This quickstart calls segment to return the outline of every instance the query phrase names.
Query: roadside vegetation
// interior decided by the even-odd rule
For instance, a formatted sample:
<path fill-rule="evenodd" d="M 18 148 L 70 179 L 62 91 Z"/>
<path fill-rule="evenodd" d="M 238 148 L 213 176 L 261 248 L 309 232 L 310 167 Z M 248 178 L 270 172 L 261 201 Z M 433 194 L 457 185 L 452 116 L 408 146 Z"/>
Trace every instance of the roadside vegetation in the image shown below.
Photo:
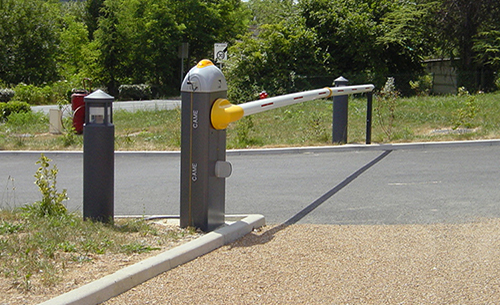
<path fill-rule="evenodd" d="M 500 138 L 500 106 L 498 108 L 499 92 L 472 95 L 462 89 L 458 95 L 402 97 L 382 91 L 374 96 L 373 102 L 372 135 L 372 143 L 458 140 Z M 331 99 L 313 101 L 281 108 L 247 117 L 229 126 L 227 145 L 229 149 L 236 148 L 327 145 L 331 144 L 332 113 L 333 103 Z M 180 109 L 171 110 L 139 111 L 134 112 L 116 111 L 114 117 L 116 150 L 128 150 L 171 151 L 180 149 L 180 113 Z M 65 129 L 61 135 L 50 134 L 48 116 L 41 113 L 26 112 L 11 114 L 0 126 L 0 150 L 83 150 L 83 136 L 73 133 L 71 118 L 64 118 Z M 366 97 L 350 97 L 349 104 L 348 143 L 364 143 L 366 135 Z"/>
<path fill-rule="evenodd" d="M 67 195 L 65 190 L 59 191 L 56 184 L 58 170 L 56 165 L 50 165 L 51 160 L 42 154 L 37 164 L 40 166 L 34 176 L 36 185 L 40 188 L 41 199 L 34 203 L 21 207 L 10 206 L 8 198 L 3 196 L 0 205 L 0 274 L 10 282 L 10 287 L 24 291 L 28 291 L 40 286 L 48 287 L 56 285 L 61 279 L 66 269 L 77 264 L 90 264 L 100 255 L 122 253 L 129 255 L 159 250 L 163 246 L 171 244 L 187 236 L 193 235 L 195 231 L 191 229 L 181 229 L 177 226 L 163 226 L 141 219 L 118 219 L 112 224 L 105 224 L 98 222 L 84 221 L 81 215 L 67 211 L 64 205 Z"/>

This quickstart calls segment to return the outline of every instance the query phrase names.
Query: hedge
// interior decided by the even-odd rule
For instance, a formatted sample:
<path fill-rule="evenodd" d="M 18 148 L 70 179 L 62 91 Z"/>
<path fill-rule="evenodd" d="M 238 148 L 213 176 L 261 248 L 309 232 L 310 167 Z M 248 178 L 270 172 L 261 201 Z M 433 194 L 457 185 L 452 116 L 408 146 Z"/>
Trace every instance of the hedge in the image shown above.
<path fill-rule="evenodd" d="M 5 120 L 6 120 L 11 113 L 26 113 L 31 112 L 31 108 L 29 104 L 25 102 L 13 101 L 5 103 L 0 103 L 0 119 Z"/>

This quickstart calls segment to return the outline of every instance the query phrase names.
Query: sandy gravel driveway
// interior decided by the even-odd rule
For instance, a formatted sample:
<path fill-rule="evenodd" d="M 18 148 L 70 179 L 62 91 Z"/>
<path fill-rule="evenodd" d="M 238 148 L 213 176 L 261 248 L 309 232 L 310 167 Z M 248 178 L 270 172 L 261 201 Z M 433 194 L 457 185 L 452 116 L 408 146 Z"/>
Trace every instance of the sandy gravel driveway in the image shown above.
<path fill-rule="evenodd" d="M 242 239 L 161 275 L 105 303 L 109 305 L 114 304 L 498 304 L 500 296 L 500 219 L 485 219 L 473 223 L 418 225 L 313 225 L 269 226 Z"/>

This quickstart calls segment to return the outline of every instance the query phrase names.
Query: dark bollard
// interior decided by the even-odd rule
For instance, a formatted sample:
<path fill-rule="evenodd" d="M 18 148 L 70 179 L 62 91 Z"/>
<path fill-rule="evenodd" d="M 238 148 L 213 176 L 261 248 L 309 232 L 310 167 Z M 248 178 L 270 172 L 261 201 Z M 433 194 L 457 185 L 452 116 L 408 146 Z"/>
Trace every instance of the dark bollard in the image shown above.
<path fill-rule="evenodd" d="M 348 119 L 348 95 L 334 96 L 333 99 L 333 112 L 332 135 L 332 143 L 336 143 L 343 144 L 347 143 Z M 341 76 L 334 81 L 335 87 L 340 87 L 347 86 L 348 80 Z"/>
<path fill-rule="evenodd" d="M 112 123 L 112 104 L 115 98 L 98 89 L 97 91 L 85 97 L 85 115 L 84 138 L 84 176 L 83 209 L 84 219 L 88 219 L 103 222 L 113 222 L 114 214 L 114 126 Z"/>

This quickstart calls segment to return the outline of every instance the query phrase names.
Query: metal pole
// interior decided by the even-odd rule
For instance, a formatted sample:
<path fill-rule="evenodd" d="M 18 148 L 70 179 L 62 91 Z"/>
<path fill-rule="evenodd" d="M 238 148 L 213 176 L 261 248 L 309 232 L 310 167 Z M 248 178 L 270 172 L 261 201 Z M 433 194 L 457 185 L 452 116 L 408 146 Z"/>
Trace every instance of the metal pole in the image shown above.
<path fill-rule="evenodd" d="M 366 144 L 371 144 L 372 121 L 372 106 L 373 94 L 372 92 L 368 92 L 367 95 L 367 110 L 366 129 Z"/>
<path fill-rule="evenodd" d="M 340 96 L 333 96 L 333 108 L 332 131 L 332 143 L 340 143 L 344 144 L 347 143 L 348 119 L 348 95 L 344 95 Z M 334 81 L 335 87 L 340 87 L 347 86 L 348 80 L 341 76 Z"/>

